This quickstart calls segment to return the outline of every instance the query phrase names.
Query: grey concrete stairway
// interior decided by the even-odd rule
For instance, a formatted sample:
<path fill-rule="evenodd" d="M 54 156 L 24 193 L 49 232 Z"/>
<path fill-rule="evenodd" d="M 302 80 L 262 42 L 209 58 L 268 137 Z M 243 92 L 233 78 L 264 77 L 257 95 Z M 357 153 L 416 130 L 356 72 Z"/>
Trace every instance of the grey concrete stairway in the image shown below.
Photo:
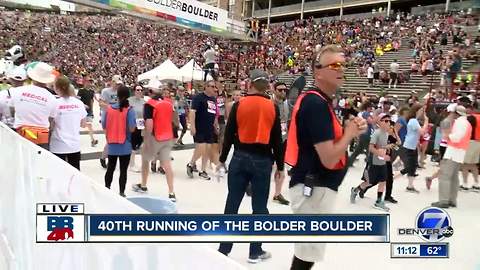
<path fill-rule="evenodd" d="M 365 91 L 369 96 L 373 96 L 379 94 L 383 91 L 389 96 L 397 95 L 400 100 L 405 100 L 410 94 L 412 90 L 416 91 L 419 97 L 423 97 L 430 89 L 430 88 L 438 85 L 440 81 L 440 76 L 438 73 L 431 76 L 428 76 L 424 83 L 420 73 L 415 74 L 411 74 L 409 82 L 398 84 L 396 88 L 388 89 L 388 84 L 379 83 L 372 87 L 369 87 L 366 75 L 359 77 L 356 73 L 356 66 L 349 68 L 345 72 L 346 81 L 340 91 L 345 94 L 356 93 L 360 91 Z M 389 71 L 390 64 L 396 59 L 400 65 L 400 72 L 410 70 L 412 61 L 412 49 L 409 48 L 406 39 L 402 44 L 401 48 L 397 51 L 386 52 L 383 56 L 376 57 L 380 65 L 380 70 L 385 69 Z M 278 76 L 278 79 L 289 84 L 296 76 L 285 73 Z M 445 54 L 452 49 L 453 45 L 450 38 L 449 43 L 445 46 L 436 45 L 436 48 L 443 50 Z M 476 61 L 464 59 L 463 62 L 463 68 L 468 70 Z M 312 83 L 314 81 L 310 75 L 306 77 L 308 83 Z"/>

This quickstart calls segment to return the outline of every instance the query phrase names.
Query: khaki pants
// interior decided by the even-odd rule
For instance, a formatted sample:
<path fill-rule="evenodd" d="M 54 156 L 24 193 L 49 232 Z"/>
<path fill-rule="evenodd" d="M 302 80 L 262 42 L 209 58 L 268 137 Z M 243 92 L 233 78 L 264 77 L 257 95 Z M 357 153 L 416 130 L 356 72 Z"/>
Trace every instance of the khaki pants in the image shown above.
<path fill-rule="evenodd" d="M 456 162 L 449 159 L 442 160 L 440 165 L 439 182 L 439 201 L 443 203 L 448 203 L 450 202 L 456 204 L 457 197 L 458 193 L 459 183 L 459 177 L 458 175 L 462 164 Z"/>
<path fill-rule="evenodd" d="M 308 197 L 303 195 L 304 184 L 298 184 L 290 189 L 291 207 L 294 214 L 330 214 L 335 203 L 337 192 L 325 187 L 313 187 L 312 196 Z M 312 262 L 322 261 L 324 257 L 326 244 L 324 243 L 295 243 L 294 250 L 295 257 L 305 261 Z"/>

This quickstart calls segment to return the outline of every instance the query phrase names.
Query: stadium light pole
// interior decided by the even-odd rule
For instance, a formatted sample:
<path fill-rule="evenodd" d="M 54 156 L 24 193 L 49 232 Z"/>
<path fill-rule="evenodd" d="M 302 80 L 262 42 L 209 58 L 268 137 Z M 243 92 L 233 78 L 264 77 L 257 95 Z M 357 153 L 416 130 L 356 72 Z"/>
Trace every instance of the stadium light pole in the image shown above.
<path fill-rule="evenodd" d="M 386 14 L 388 18 L 390 16 L 391 8 L 391 0 L 388 0 L 387 9 L 387 14 Z"/>
<path fill-rule="evenodd" d="M 304 14 L 304 6 L 305 0 L 302 0 L 301 5 L 301 14 L 300 19 L 303 20 Z"/>
<path fill-rule="evenodd" d="M 252 0 L 252 13 L 251 17 L 254 17 L 255 7 L 255 0 Z"/>
<path fill-rule="evenodd" d="M 341 20 L 343 16 L 343 8 L 344 0 L 340 0 L 340 17 L 339 15 L 340 19 Z"/>
<path fill-rule="evenodd" d="M 271 10 L 272 0 L 269 0 L 268 10 L 267 25 L 267 29 L 269 29 L 270 25 Z"/>
<path fill-rule="evenodd" d="M 449 8 L 450 0 L 446 0 L 445 12 L 448 12 Z"/>

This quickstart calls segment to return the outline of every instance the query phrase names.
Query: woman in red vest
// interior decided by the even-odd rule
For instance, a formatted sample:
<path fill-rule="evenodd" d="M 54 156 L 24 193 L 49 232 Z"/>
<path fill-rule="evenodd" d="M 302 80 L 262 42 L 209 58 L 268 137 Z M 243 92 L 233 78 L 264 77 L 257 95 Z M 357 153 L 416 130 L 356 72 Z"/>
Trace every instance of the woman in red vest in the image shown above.
<path fill-rule="evenodd" d="M 120 159 L 120 174 L 119 178 L 120 192 L 121 196 L 125 197 L 125 187 L 127 180 L 127 171 L 130 160 L 130 156 L 132 151 L 131 137 L 131 133 L 135 131 L 136 125 L 135 111 L 129 106 L 128 98 L 130 94 L 130 89 L 122 85 L 117 92 L 119 102 L 108 107 L 102 117 L 102 126 L 105 131 L 108 150 L 108 161 L 107 170 L 105 176 L 105 187 L 110 188 L 114 172 L 116 167 L 117 159 Z"/>

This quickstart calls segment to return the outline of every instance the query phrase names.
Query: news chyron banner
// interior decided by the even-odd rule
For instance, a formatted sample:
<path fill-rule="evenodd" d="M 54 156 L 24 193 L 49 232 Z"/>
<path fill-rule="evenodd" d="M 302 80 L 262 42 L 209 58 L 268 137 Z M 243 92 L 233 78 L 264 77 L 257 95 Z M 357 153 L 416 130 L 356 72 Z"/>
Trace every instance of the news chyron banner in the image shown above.
<path fill-rule="evenodd" d="M 227 11 L 195 0 L 92 0 L 95 2 L 111 6 L 117 8 L 138 13 L 141 13 L 162 18 L 171 21 L 193 28 L 214 32 L 222 32 L 227 30 L 227 25 L 228 15 Z"/>
<path fill-rule="evenodd" d="M 37 204 L 37 242 L 174 242 L 250 242 L 254 241 L 283 243 L 290 242 L 351 242 L 386 243 L 390 242 L 389 219 L 389 214 L 347 215 L 294 215 L 290 214 L 254 215 L 172 214 L 164 215 L 130 214 L 126 215 L 112 214 L 86 214 L 84 204 L 46 204 Z"/>

